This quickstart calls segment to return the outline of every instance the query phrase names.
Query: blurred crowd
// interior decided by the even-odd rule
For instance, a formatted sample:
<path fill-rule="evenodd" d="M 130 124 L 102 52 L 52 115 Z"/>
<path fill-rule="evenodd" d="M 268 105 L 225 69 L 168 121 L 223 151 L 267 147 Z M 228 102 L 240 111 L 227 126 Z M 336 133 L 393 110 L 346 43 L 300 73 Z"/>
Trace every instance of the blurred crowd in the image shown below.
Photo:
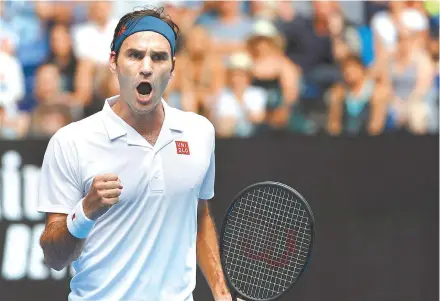
<path fill-rule="evenodd" d="M 417 135 L 438 133 L 439 79 L 439 1 L 433 1 L 191 1 L 148 1 L 148 5 L 163 6 L 166 12 L 180 26 L 175 73 L 163 98 L 172 106 L 204 115 L 212 121 L 220 137 L 248 137 L 266 131 L 290 131 L 307 135 L 322 133 L 333 135 L 377 135 L 387 132 L 407 132 Z M 1 0 L 0 5 L 0 139 L 48 138 L 61 127 L 100 111 L 106 98 L 118 94 L 118 81 L 108 68 L 110 46 L 119 17 L 146 3 L 139 1 L 35 1 Z"/>

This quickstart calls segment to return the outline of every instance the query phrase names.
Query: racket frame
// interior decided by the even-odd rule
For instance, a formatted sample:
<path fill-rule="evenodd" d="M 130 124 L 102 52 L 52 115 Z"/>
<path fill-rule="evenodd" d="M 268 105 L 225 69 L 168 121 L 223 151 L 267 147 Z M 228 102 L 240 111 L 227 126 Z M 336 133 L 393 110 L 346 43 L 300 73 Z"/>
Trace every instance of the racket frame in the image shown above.
<path fill-rule="evenodd" d="M 229 287 L 233 289 L 231 293 L 234 301 L 236 300 L 251 301 L 272 301 L 276 300 L 289 291 L 299 280 L 306 269 L 310 262 L 315 236 L 315 219 L 310 206 L 306 200 L 298 191 L 287 185 L 279 182 L 271 181 L 264 181 L 252 184 L 243 189 L 238 193 L 237 193 L 227 210 L 222 222 L 221 230 L 219 240 L 220 258 L 223 269 L 223 273 Z M 225 229 L 229 214 L 234 207 L 238 200 L 241 197 L 250 190 L 257 188 L 260 186 L 264 187 L 271 186 L 277 186 L 288 190 L 301 200 L 311 219 L 310 225 L 311 231 L 311 235 L 310 244 L 307 256 L 306 261 L 296 278 L 296 281 L 292 282 L 289 287 L 277 295 L 266 299 L 257 299 L 247 296 L 238 290 L 234 284 L 231 281 L 224 266 L 226 267 L 223 249 L 223 238 Z"/>

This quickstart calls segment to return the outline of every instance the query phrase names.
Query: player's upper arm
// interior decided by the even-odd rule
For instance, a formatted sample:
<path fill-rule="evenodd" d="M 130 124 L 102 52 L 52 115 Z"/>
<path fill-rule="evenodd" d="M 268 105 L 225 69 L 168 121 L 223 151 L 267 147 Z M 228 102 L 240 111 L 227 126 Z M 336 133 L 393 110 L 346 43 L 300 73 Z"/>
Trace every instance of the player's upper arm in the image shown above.
<path fill-rule="evenodd" d="M 41 172 L 39 188 L 38 204 L 37 209 L 40 212 L 51 212 L 68 214 L 71 210 L 82 197 L 82 188 L 80 182 L 78 160 L 76 149 L 74 144 L 70 137 L 71 135 L 64 127 L 54 135 L 50 140 L 44 156 Z"/>

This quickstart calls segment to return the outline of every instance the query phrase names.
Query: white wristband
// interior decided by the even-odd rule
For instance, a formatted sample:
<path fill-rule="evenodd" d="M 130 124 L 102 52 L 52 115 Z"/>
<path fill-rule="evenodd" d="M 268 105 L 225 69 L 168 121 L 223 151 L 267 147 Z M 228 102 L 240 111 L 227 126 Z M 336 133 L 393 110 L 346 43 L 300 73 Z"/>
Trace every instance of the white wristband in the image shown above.
<path fill-rule="evenodd" d="M 77 238 L 82 239 L 86 238 L 97 221 L 89 219 L 84 213 L 82 204 L 83 200 L 77 203 L 77 204 L 72 211 L 67 217 L 67 227 L 69 231 L 73 236 Z"/>

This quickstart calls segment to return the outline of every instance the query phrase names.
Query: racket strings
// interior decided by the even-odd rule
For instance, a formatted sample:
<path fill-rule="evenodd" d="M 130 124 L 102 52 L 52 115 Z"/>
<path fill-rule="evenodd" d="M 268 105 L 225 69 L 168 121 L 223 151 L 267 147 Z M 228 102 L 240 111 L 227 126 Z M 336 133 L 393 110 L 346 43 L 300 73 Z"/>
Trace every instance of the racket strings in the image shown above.
<path fill-rule="evenodd" d="M 226 270 L 231 280 L 239 291 L 252 298 L 265 299 L 278 295 L 289 287 L 295 281 L 306 262 L 311 240 L 311 231 L 308 214 L 303 205 L 292 192 L 282 188 L 269 186 L 248 191 L 235 205 L 230 212 L 224 234 L 223 245 L 223 252 L 226 265 Z"/>

